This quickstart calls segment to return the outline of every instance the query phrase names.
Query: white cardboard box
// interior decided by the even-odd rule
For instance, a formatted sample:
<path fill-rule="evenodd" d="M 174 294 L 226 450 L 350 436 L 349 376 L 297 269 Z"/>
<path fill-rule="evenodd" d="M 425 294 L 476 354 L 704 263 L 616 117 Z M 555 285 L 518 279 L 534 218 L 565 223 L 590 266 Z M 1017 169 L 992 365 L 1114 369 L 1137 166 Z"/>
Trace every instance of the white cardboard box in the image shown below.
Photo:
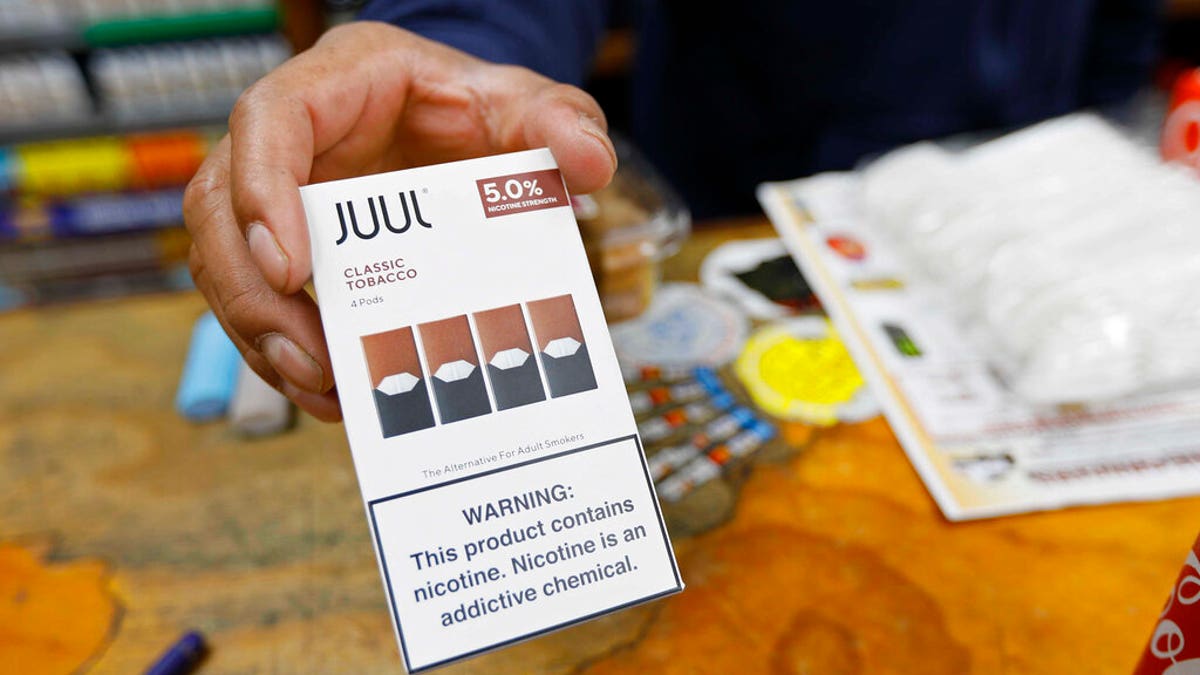
<path fill-rule="evenodd" d="M 543 149 L 306 186 L 301 190 L 310 229 L 315 283 L 348 436 L 404 663 L 412 673 L 512 643 L 683 589 L 601 308 L 562 179 L 549 151 Z"/>

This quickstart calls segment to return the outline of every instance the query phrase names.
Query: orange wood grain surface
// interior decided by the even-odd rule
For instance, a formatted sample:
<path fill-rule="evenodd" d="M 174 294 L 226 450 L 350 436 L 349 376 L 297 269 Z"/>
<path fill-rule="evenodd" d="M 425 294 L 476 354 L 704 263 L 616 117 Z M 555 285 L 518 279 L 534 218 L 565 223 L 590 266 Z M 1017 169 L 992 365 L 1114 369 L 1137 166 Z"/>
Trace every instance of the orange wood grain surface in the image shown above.
<path fill-rule="evenodd" d="M 0 673 L 138 673 L 185 629 L 203 630 L 214 647 L 202 673 L 399 673 L 400 665 L 343 429 L 305 419 L 289 434 L 258 441 L 240 441 L 224 424 L 188 425 L 170 407 L 192 322 L 205 306 L 196 294 L 180 294 L 11 313 L 0 318 Z M 667 511 L 687 589 L 683 594 L 445 669 L 451 673 L 1128 673 L 1135 662 L 1200 524 L 1200 498 L 1105 506 L 958 524 L 943 520 L 883 420 L 829 429 L 786 428 L 789 450 L 768 453 L 738 479 L 711 483 Z M 769 236 L 769 227 L 757 221 L 700 231 L 667 267 L 669 278 L 692 278 L 705 251 L 731 236 Z"/>

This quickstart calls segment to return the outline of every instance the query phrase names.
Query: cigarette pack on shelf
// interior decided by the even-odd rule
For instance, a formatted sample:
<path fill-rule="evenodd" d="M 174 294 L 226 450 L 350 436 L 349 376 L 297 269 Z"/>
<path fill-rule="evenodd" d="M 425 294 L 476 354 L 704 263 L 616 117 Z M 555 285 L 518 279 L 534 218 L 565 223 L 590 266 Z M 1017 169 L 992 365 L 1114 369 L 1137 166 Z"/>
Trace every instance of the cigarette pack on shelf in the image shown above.
<path fill-rule="evenodd" d="M 82 5 L 78 0 L 8 0 L 0 3 L 0 49 L 7 51 L 22 49 L 43 49 L 51 45 L 63 48 L 77 44 Z"/>
<path fill-rule="evenodd" d="M 108 136 L 27 143 L 0 149 L 0 190 L 25 199 L 42 199 L 93 193 L 184 186 L 194 174 L 217 136 L 213 129 L 199 128 L 119 136 Z"/>
<path fill-rule="evenodd" d="M 0 311 L 21 307 L 188 288 L 191 284 L 186 263 L 190 239 L 181 227 L 131 231 L 87 237 L 57 238 L 6 243 L 0 240 Z"/>
<path fill-rule="evenodd" d="M 88 67 L 99 96 L 101 109 L 116 120 L 139 120 L 207 114 L 217 120 L 226 115 L 240 93 L 288 57 L 290 49 L 280 36 L 266 36 L 228 38 L 97 50 L 91 54 Z"/>
<path fill-rule="evenodd" d="M 659 262 L 676 252 L 690 232 L 690 215 L 680 199 L 631 144 L 618 137 L 615 141 L 619 162 L 619 169 L 611 184 L 597 193 L 574 198 L 573 202 L 591 267 L 598 286 L 607 319 L 612 323 L 640 315 L 649 305 L 660 279 Z"/>
<path fill-rule="evenodd" d="M 172 288 L 186 285 L 186 238 L 181 228 L 184 185 L 193 175 L 216 136 L 213 129 L 186 129 L 120 137 L 106 137 L 33 143 L 0 150 L 0 288 L 0 308 Z"/>
<path fill-rule="evenodd" d="M 0 144 L 135 132 L 155 128 L 223 124 L 239 93 L 291 55 L 291 47 L 275 30 L 277 23 L 275 4 L 228 0 L 201 4 L 189 2 L 95 2 L 52 12 L 48 10 L 19 12 L 10 7 L 0 10 Z M 114 39 L 88 42 L 51 39 L 35 40 L 22 49 L 26 36 L 19 21 L 27 19 L 41 26 L 76 26 L 76 31 L 112 34 Z M 226 21 L 247 14 L 273 17 L 267 22 Z"/>
<path fill-rule="evenodd" d="M 243 90 L 291 55 L 291 47 L 278 33 L 282 15 L 277 0 L 5 0 L 0 7 L 0 308 L 186 286 L 186 237 L 182 227 L 182 191 L 220 135 L 233 103 Z"/>
<path fill-rule="evenodd" d="M 0 126 L 9 128 L 54 122 L 79 121 L 91 116 L 94 111 L 85 80 L 76 62 L 64 51 L 12 54 L 0 57 Z"/>
<path fill-rule="evenodd" d="M 200 38 L 218 35 L 234 35 L 269 32 L 279 26 L 280 14 L 275 2 L 268 0 L 5 0 L 0 6 L 0 52 L 49 47 L 76 50 L 105 46 Z"/>

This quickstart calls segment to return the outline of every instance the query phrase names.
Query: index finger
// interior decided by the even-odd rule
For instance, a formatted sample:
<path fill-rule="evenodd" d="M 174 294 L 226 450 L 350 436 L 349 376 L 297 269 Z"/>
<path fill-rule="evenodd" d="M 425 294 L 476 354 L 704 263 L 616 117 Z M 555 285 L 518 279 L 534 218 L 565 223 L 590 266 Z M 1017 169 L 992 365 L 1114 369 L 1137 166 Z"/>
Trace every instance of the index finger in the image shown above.
<path fill-rule="evenodd" d="M 309 51 L 292 59 L 252 86 L 238 101 L 230 117 L 231 153 L 231 191 L 235 217 L 247 240 L 252 257 L 269 286 L 282 293 L 299 292 L 312 273 L 305 217 L 298 189 L 309 182 L 315 157 L 350 134 L 366 105 L 371 89 L 370 81 L 353 75 L 355 51 L 326 48 L 318 54 Z"/>

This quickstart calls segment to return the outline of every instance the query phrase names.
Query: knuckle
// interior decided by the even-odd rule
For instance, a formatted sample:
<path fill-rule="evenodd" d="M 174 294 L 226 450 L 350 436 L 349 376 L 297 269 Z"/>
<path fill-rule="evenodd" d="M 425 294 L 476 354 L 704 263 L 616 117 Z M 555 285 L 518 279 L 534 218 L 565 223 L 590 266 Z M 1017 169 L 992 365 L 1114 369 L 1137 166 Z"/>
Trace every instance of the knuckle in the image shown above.
<path fill-rule="evenodd" d="M 254 284 L 239 284 L 229 288 L 222 294 L 221 303 L 223 312 L 231 327 L 243 337 L 249 344 L 253 345 L 257 336 L 254 327 L 260 324 L 267 304 L 263 291 Z"/>
<path fill-rule="evenodd" d="M 183 197 L 183 211 L 185 224 L 189 230 L 195 231 L 210 218 L 213 212 L 219 207 L 223 196 L 228 190 L 227 172 L 215 169 L 212 164 L 206 163 L 186 186 Z"/>
<path fill-rule="evenodd" d="M 203 170 L 196 174 L 186 186 L 183 197 L 183 212 L 186 219 L 199 212 L 213 190 L 212 183 L 205 174 Z"/>
<path fill-rule="evenodd" d="M 287 100 L 290 96 L 285 84 L 286 78 L 280 74 L 288 69 L 289 64 L 284 64 L 280 69 L 269 73 L 246 88 L 232 106 L 228 121 L 229 130 L 234 134 L 243 129 L 253 131 L 257 122 L 269 122 L 270 120 L 260 118 L 271 114 L 272 106 L 277 102 Z"/>
<path fill-rule="evenodd" d="M 193 280 L 197 287 L 201 287 L 206 273 L 206 268 L 204 260 L 198 246 L 194 242 L 189 246 L 188 257 L 188 264 L 189 272 Z"/>
<path fill-rule="evenodd" d="M 231 110 L 228 120 L 228 127 L 233 130 L 243 127 L 249 120 L 253 118 L 261 100 L 264 95 L 264 87 L 263 80 L 259 80 L 246 89 L 236 100 Z"/>

